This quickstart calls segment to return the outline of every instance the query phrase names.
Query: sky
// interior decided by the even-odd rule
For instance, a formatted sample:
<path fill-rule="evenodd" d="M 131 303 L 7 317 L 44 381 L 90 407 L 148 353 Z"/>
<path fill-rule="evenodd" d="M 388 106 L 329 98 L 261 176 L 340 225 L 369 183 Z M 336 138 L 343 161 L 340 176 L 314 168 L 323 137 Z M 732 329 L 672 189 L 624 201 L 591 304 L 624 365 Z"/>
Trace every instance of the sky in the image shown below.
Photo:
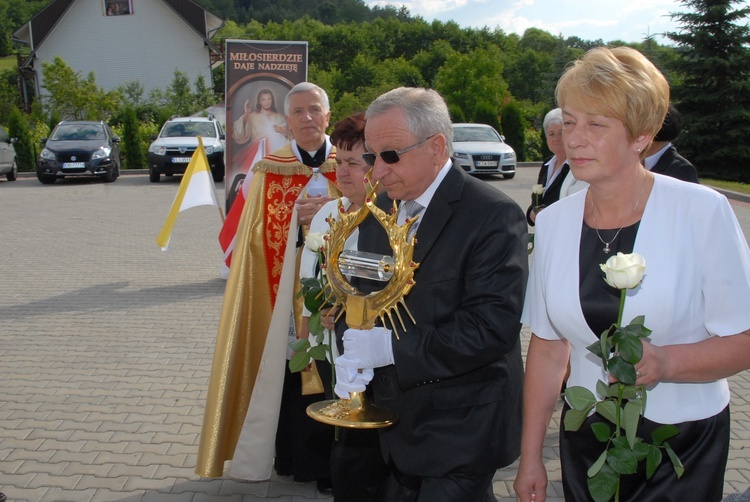
<path fill-rule="evenodd" d="M 674 0 L 447 0 L 365 0 L 370 7 L 389 4 L 398 7 L 405 6 L 413 16 L 419 15 L 427 21 L 438 20 L 443 22 L 454 21 L 463 28 L 499 28 L 506 32 L 522 35 L 527 28 L 534 27 L 565 38 L 575 36 L 585 40 L 640 42 L 648 35 L 653 35 L 659 44 L 673 44 L 661 33 L 679 30 L 678 22 L 670 20 L 669 13 L 688 12 L 681 2 Z M 734 6 L 747 6 L 750 2 L 744 1 Z"/>

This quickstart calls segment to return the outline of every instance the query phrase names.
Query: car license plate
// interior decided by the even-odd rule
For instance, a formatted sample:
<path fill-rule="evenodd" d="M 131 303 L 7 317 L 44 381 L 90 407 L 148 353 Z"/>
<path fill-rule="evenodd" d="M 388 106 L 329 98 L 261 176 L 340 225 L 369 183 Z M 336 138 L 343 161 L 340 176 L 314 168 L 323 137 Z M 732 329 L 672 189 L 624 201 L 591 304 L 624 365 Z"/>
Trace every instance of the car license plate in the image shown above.
<path fill-rule="evenodd" d="M 62 168 L 84 168 L 85 166 L 85 162 L 67 162 L 62 164 Z"/>
<path fill-rule="evenodd" d="M 477 167 L 497 167 L 498 163 L 497 161 L 477 161 L 476 164 Z"/>
<path fill-rule="evenodd" d="M 176 157 L 172 158 L 172 160 L 173 163 L 189 163 L 191 159 L 189 158 L 191 157 Z"/>

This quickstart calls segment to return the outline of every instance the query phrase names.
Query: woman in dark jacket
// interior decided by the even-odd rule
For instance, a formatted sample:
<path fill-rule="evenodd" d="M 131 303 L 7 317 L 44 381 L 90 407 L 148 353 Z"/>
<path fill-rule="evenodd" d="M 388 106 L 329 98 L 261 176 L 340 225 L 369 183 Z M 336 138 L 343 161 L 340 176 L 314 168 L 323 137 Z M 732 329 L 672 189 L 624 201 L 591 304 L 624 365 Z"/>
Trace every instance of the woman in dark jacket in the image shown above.
<path fill-rule="evenodd" d="M 537 204 L 534 200 L 535 195 L 532 195 L 532 203 L 526 212 L 528 225 L 534 226 L 537 211 L 559 200 L 561 187 L 569 171 L 562 138 L 563 119 L 561 109 L 557 108 L 547 113 L 543 122 L 543 127 L 548 147 L 553 154 L 553 156 L 545 160 L 539 173 L 537 184 L 543 186 L 544 190 Z"/>

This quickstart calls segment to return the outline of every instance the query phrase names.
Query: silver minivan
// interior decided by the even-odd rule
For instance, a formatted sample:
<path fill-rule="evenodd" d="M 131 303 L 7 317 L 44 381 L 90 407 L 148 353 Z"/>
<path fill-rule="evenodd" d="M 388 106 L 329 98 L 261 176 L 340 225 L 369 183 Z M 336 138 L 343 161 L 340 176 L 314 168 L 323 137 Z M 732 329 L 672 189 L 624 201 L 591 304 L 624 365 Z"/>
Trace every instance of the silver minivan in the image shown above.
<path fill-rule="evenodd" d="M 14 146 L 16 139 L 14 138 L 10 138 L 6 130 L 0 125 L 0 175 L 5 175 L 8 181 L 16 181 L 18 172 L 16 154 Z"/>

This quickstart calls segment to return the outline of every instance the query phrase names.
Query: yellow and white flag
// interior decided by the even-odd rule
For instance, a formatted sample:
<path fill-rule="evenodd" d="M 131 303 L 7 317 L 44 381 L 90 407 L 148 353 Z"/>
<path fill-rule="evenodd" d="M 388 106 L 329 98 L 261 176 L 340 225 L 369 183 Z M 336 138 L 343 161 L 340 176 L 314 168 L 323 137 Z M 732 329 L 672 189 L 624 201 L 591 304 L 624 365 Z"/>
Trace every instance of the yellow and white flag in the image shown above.
<path fill-rule="evenodd" d="M 197 137 L 200 144 L 192 156 L 189 164 L 183 176 L 177 193 L 166 221 L 155 242 L 165 251 L 168 247 L 172 231 L 179 212 L 199 205 L 214 205 L 222 212 L 215 193 L 215 188 L 208 161 L 201 137 Z"/>

